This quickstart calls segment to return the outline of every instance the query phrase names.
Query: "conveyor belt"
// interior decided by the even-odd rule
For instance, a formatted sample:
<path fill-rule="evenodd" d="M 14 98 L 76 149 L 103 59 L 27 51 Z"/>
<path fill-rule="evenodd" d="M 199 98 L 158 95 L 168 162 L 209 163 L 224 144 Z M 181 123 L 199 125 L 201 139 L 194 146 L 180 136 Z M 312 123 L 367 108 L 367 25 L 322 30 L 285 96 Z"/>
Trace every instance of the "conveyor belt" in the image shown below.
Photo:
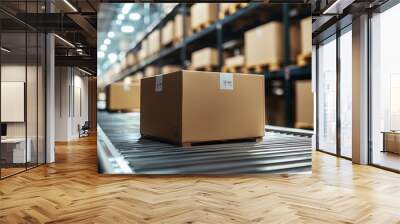
<path fill-rule="evenodd" d="M 145 140 L 137 141 L 140 137 L 139 126 L 139 113 L 108 113 L 103 111 L 98 113 L 98 119 L 100 128 L 99 141 L 101 150 L 105 151 L 110 150 L 110 153 L 100 152 L 101 156 L 108 156 L 107 160 L 115 163 L 111 165 L 111 170 L 108 169 L 104 172 L 118 173 L 157 174 L 230 174 L 253 173 L 298 173 L 311 172 L 311 139 L 309 136 L 296 134 L 289 134 L 286 129 L 283 134 L 276 131 L 267 131 L 263 141 L 258 143 L 252 142 L 246 142 L 198 145 L 186 148 L 152 140 Z M 122 171 L 120 165 L 123 166 L 126 164 L 128 168 Z"/>

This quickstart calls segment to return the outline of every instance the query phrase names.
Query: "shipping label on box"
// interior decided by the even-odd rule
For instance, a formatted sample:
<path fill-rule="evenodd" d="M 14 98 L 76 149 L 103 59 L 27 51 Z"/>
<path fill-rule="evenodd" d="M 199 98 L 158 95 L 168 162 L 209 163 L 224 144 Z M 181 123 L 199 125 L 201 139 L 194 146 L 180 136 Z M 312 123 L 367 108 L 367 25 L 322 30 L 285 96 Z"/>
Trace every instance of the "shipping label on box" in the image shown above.
<path fill-rule="evenodd" d="M 161 78 L 164 78 L 160 75 L 158 76 L 156 76 L 155 83 L 155 91 L 157 92 L 161 92 L 163 88 L 162 89 L 163 85 L 162 87 L 163 81 L 162 83 L 163 79 Z"/>
<path fill-rule="evenodd" d="M 220 89 L 223 90 L 233 90 L 233 74 L 231 73 L 221 73 L 220 76 Z"/>

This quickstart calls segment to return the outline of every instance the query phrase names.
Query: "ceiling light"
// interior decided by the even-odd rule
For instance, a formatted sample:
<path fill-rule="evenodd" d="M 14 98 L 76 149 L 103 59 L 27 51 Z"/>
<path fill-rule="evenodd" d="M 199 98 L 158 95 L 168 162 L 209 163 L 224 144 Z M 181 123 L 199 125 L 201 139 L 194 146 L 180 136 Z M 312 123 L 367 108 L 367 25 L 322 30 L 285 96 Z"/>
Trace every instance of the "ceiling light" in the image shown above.
<path fill-rule="evenodd" d="M 129 14 L 129 19 L 136 21 L 140 20 L 141 19 L 141 15 L 138 13 L 133 13 Z"/>
<path fill-rule="evenodd" d="M 125 19 L 125 15 L 123 14 L 118 14 L 118 17 L 117 15 L 118 20 L 124 20 Z"/>
<path fill-rule="evenodd" d="M 109 38 L 114 38 L 115 37 L 115 33 L 111 31 L 112 32 L 108 32 L 108 34 L 107 34 Z"/>
<path fill-rule="evenodd" d="M 108 47 L 106 46 L 108 45 L 101 45 L 100 48 L 102 51 L 106 51 Z"/>
<path fill-rule="evenodd" d="M 65 39 L 60 36 L 56 34 L 53 35 L 63 42 L 71 47 L 75 48 L 75 45 Z"/>
<path fill-rule="evenodd" d="M 99 58 L 104 58 L 105 57 L 105 53 L 101 51 L 98 51 L 97 56 Z"/>
<path fill-rule="evenodd" d="M 133 5 L 133 3 L 126 3 L 122 8 L 121 12 L 124 14 L 128 14 L 131 9 Z"/>
<path fill-rule="evenodd" d="M 4 47 L 1 47 L 1 49 L 0 47 L 1 51 L 3 51 L 7 53 L 10 53 L 12 51 Z"/>
<path fill-rule="evenodd" d="M 107 39 L 104 40 L 104 44 L 109 45 L 111 44 L 111 40 L 107 38 Z"/>
<path fill-rule="evenodd" d="M 134 32 L 134 27 L 129 25 L 126 25 L 121 27 L 121 31 L 125 33 L 130 33 Z"/>
<path fill-rule="evenodd" d="M 116 25 L 121 25 L 122 23 L 122 21 L 121 20 L 117 20 L 115 21 Z"/>
<path fill-rule="evenodd" d="M 110 61 L 110 63 L 115 63 L 117 60 L 117 56 L 118 58 L 117 54 L 113 53 L 109 53 L 111 54 L 108 54 L 108 58 Z"/>
<path fill-rule="evenodd" d="M 78 11 L 68 0 L 64 0 L 64 1 L 73 11 L 78 12 Z"/>

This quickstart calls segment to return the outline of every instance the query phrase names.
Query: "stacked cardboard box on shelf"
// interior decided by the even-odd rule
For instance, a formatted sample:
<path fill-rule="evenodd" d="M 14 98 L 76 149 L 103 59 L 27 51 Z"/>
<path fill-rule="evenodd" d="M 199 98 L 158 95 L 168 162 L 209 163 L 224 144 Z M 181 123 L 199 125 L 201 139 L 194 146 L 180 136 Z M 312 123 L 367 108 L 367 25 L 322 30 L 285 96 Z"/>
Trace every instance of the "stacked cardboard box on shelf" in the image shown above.
<path fill-rule="evenodd" d="M 191 68 L 195 69 L 202 68 L 210 68 L 219 64 L 218 57 L 218 51 L 214 48 L 205 48 L 201 49 L 192 53 L 191 60 Z"/>
<path fill-rule="evenodd" d="M 143 136 L 150 136 L 180 144 L 224 140 L 255 138 L 264 137 L 264 77 L 257 75 L 187 71 L 181 71 L 173 73 L 142 79 L 141 86 L 141 106 L 140 129 Z"/>
<path fill-rule="evenodd" d="M 313 106 L 313 102 L 312 85 L 310 80 L 297 80 L 295 83 L 295 128 L 312 129 L 313 127 L 313 119 L 314 121 L 313 112 L 314 108 Z"/>
<path fill-rule="evenodd" d="M 184 23 L 186 26 L 186 31 L 189 31 L 190 29 L 190 16 L 184 16 L 181 14 L 179 14 L 175 16 L 174 21 L 174 41 L 180 41 L 183 39 L 184 35 Z"/>
<path fill-rule="evenodd" d="M 302 19 L 300 23 L 301 33 L 301 54 L 307 55 L 305 54 L 311 54 L 312 48 L 312 17 L 308 17 L 303 19 Z"/>
<path fill-rule="evenodd" d="M 174 22 L 173 20 L 169 20 L 162 29 L 161 36 L 161 41 L 163 46 L 167 45 L 173 42 L 174 32 Z"/>
<path fill-rule="evenodd" d="M 137 64 L 137 54 L 133 52 L 129 52 L 128 54 L 127 52 L 126 59 L 126 65 L 127 67 L 132 66 Z"/>
<path fill-rule="evenodd" d="M 144 74 L 145 77 L 150 77 L 155 76 L 159 74 L 158 67 L 151 65 L 147 65 L 149 66 L 146 66 Z"/>
<path fill-rule="evenodd" d="M 234 67 L 239 67 L 244 66 L 245 62 L 244 55 L 235 55 L 237 56 L 230 57 L 225 59 L 225 67 L 229 68 Z"/>
<path fill-rule="evenodd" d="M 149 56 L 151 56 L 159 52 L 160 48 L 160 31 L 157 29 L 155 30 L 149 34 L 148 39 L 148 48 Z"/>
<path fill-rule="evenodd" d="M 259 66 L 269 66 L 271 70 L 272 66 L 276 71 L 279 67 L 283 62 L 284 58 L 284 51 L 283 47 L 284 35 L 283 37 L 284 32 L 282 23 L 273 21 L 260 26 L 246 32 L 245 35 L 245 54 L 246 66 L 250 67 Z M 295 24 L 290 25 L 290 60 L 295 61 L 300 49 L 299 34 L 299 27 Z"/>
<path fill-rule="evenodd" d="M 106 89 L 106 104 L 107 110 L 112 112 L 117 111 L 140 111 L 140 81 L 135 78 L 128 81 L 126 80 L 110 84 Z"/>
<path fill-rule="evenodd" d="M 142 39 L 141 45 L 141 49 L 139 51 L 138 56 L 139 62 L 147 58 L 149 54 L 148 51 L 148 42 L 147 38 L 143 40 Z"/>
<path fill-rule="evenodd" d="M 175 72 L 181 70 L 181 67 L 180 66 L 172 65 L 165 65 L 161 67 L 161 71 L 160 72 L 161 74 L 165 74 Z"/>
<path fill-rule="evenodd" d="M 197 3 L 192 6 L 190 10 L 191 12 L 191 28 L 192 30 L 196 30 L 200 28 L 205 27 L 218 20 L 218 4 L 216 3 Z"/>

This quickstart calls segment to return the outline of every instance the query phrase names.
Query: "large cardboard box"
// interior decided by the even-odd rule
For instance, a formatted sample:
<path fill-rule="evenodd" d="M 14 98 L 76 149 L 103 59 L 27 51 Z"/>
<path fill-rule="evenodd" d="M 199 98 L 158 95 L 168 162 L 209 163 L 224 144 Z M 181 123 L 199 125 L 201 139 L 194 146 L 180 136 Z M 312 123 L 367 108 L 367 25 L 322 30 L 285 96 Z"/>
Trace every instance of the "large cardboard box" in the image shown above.
<path fill-rule="evenodd" d="M 161 41 L 160 35 L 160 31 L 157 29 L 150 33 L 150 34 L 148 38 L 148 48 L 149 56 L 150 56 L 156 53 L 160 50 L 160 45 L 161 45 L 160 41 Z"/>
<path fill-rule="evenodd" d="M 191 67 L 195 69 L 200 68 L 217 66 L 219 64 L 218 61 L 218 53 L 217 49 L 213 48 L 203 48 L 203 49 L 193 52 L 191 56 Z"/>
<path fill-rule="evenodd" d="M 182 40 L 184 36 L 184 28 L 186 25 L 186 31 L 189 31 L 190 29 L 190 16 L 184 16 L 180 14 L 179 14 L 175 16 L 174 21 L 174 40 Z M 184 21 L 185 20 L 187 21 Z"/>
<path fill-rule="evenodd" d="M 107 97 L 106 95 L 107 109 L 109 111 L 140 111 L 140 81 L 125 82 L 127 81 L 122 82 L 117 82 L 109 85 L 106 89 Z"/>
<path fill-rule="evenodd" d="M 144 76 L 147 77 L 152 77 L 160 74 L 159 73 L 158 67 L 150 65 L 148 66 L 146 66 Z"/>
<path fill-rule="evenodd" d="M 313 112 L 314 107 L 313 100 L 312 85 L 310 80 L 298 80 L 296 81 L 295 82 L 295 127 L 298 128 L 303 128 L 312 129 L 313 127 L 314 117 Z"/>
<path fill-rule="evenodd" d="M 238 139 L 263 137 L 265 131 L 264 126 L 265 122 L 264 109 L 264 77 L 259 75 L 188 71 L 184 70 L 178 72 L 147 78 L 141 79 L 141 104 L 140 131 L 143 136 L 149 136 L 179 144 Z"/>
<path fill-rule="evenodd" d="M 312 17 L 309 17 L 302 19 L 300 23 L 301 33 L 301 54 L 305 55 L 307 54 L 311 54 L 312 48 Z"/>
<path fill-rule="evenodd" d="M 161 67 L 161 71 L 160 72 L 161 74 L 165 74 L 175 72 L 181 70 L 181 67 L 176 65 L 165 65 Z"/>
<path fill-rule="evenodd" d="M 198 28 L 205 25 L 210 24 L 218 20 L 218 3 L 195 3 L 191 8 L 191 28 L 194 29 Z"/>
<path fill-rule="evenodd" d="M 279 64 L 283 63 L 284 58 L 284 51 L 283 46 L 284 40 L 283 31 L 283 27 L 282 23 L 278 22 L 271 22 L 255 28 L 246 32 L 245 33 L 245 58 L 247 66 L 259 66 L 275 64 Z M 299 29 L 298 24 L 292 24 L 290 28 L 290 57 L 291 61 L 295 61 L 298 54 L 300 50 L 300 44 Z"/>
<path fill-rule="evenodd" d="M 162 45 L 164 46 L 169 44 L 172 43 L 174 34 L 174 21 L 170 20 L 171 21 L 168 21 L 162 29 L 161 38 Z"/>

